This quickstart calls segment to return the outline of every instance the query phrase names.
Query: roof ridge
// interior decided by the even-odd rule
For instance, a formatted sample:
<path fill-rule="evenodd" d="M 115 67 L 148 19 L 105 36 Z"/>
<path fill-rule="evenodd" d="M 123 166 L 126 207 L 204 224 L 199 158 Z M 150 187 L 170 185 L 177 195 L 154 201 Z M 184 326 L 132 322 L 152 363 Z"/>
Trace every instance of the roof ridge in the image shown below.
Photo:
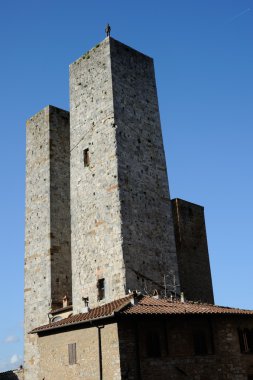
<path fill-rule="evenodd" d="M 158 298 L 158 299 L 148 295 L 144 295 L 143 298 L 155 300 L 153 301 L 164 301 L 171 305 L 180 304 L 192 305 L 201 306 L 207 306 L 216 308 L 231 309 L 245 311 L 252 311 L 249 309 L 244 309 L 236 307 L 231 306 L 227 306 L 219 305 L 197 301 L 186 300 L 183 302 L 179 300 L 171 300 L 167 298 Z M 154 306 L 159 306 L 157 303 L 156 305 L 152 303 L 151 305 Z"/>
<path fill-rule="evenodd" d="M 103 319 L 126 315 L 130 316 L 133 315 L 164 315 L 168 316 L 175 315 L 239 315 L 249 315 L 253 316 L 253 310 L 241 309 L 232 307 L 215 305 L 196 302 L 187 302 L 173 301 L 163 298 L 158 299 L 147 295 L 131 293 L 121 298 L 99 306 L 97 306 L 85 313 L 79 313 L 63 319 L 33 329 L 30 333 L 39 333 L 45 331 L 63 328 L 71 326 L 83 324 L 89 322 L 91 323 Z M 138 302 L 130 302 L 133 300 Z"/>

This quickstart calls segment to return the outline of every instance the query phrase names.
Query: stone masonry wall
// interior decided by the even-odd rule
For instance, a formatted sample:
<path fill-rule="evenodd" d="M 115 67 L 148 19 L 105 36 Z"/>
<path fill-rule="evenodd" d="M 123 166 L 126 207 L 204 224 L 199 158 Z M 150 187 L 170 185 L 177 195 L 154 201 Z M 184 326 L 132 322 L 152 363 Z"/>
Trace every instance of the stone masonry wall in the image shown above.
<path fill-rule="evenodd" d="M 101 337 L 101 351 L 102 377 L 100 377 L 99 364 L 98 328 L 95 326 L 91 327 L 85 326 L 81 329 L 57 333 L 56 337 L 55 334 L 42 336 L 39 339 L 39 345 L 41 362 L 40 367 L 40 379 L 51 380 L 66 380 L 79 379 L 96 380 L 102 378 L 105 380 L 120 380 L 120 374 L 119 350 L 118 341 L 117 324 L 100 325 Z M 76 343 L 76 352 L 77 364 L 69 365 L 68 348 L 68 344 Z"/>
<path fill-rule="evenodd" d="M 147 56 L 111 38 L 110 43 L 111 55 L 114 110 L 115 115 L 120 196 L 123 240 L 123 252 L 126 269 L 126 289 L 148 290 L 150 292 L 155 289 L 161 292 L 162 288 L 158 285 L 163 285 L 163 276 L 172 273 L 176 276 L 178 284 L 176 250 L 167 174 L 160 120 L 153 60 Z"/>
<path fill-rule="evenodd" d="M 179 273 L 181 288 L 185 295 L 185 299 L 210 303 L 214 303 L 214 299 L 211 274 L 207 241 L 205 224 L 204 211 L 204 207 L 179 199 L 173 199 L 172 201 L 173 217 L 175 229 L 176 242 L 178 262 Z"/>
<path fill-rule="evenodd" d="M 50 250 L 50 191 L 49 172 L 50 168 L 49 157 L 49 108 L 45 108 L 40 112 L 27 121 L 26 138 L 26 206 L 25 271 L 25 322 L 25 341 L 24 364 L 26 371 L 25 379 L 28 380 L 38 379 L 38 352 L 36 344 L 37 342 L 36 336 L 27 335 L 31 329 L 48 321 L 47 314 L 49 310 L 50 306 L 51 293 L 50 258 L 49 254 Z"/>
<path fill-rule="evenodd" d="M 69 128 L 68 113 L 50 106 L 38 113 L 27 121 L 26 164 L 26 223 L 25 256 L 25 353 L 24 361 L 25 380 L 38 380 L 38 372 L 39 359 L 36 335 L 28 335 L 32 329 L 48 322 L 48 313 L 51 308 L 51 303 L 55 304 L 66 292 L 71 295 L 70 243 L 69 220 L 69 184 L 69 169 L 68 132 L 64 131 Z M 66 278 L 67 274 L 69 278 L 67 282 Z"/>
<path fill-rule="evenodd" d="M 150 289 L 159 288 L 163 281 L 163 275 L 171 271 L 177 276 L 177 264 L 166 169 L 159 115 L 153 64 L 151 59 L 110 38 L 106 38 L 103 42 L 87 53 L 70 66 L 71 180 L 72 265 L 73 271 L 73 298 L 74 312 L 78 312 L 83 306 L 82 297 L 89 297 L 90 306 L 98 305 L 97 292 L 97 280 L 105 278 L 105 299 L 99 303 L 108 302 L 122 296 L 130 289 Z M 89 165 L 84 165 L 83 151 L 89 149 Z"/>
<path fill-rule="evenodd" d="M 119 333 L 121 360 L 121 380 L 128 380 L 133 379 L 158 380 L 162 379 L 175 380 L 181 380 L 187 378 L 194 380 L 248 380 L 247 376 L 253 374 L 253 354 L 241 354 L 237 330 L 239 326 L 248 326 L 252 328 L 252 321 L 248 320 L 244 317 L 236 317 L 216 316 L 218 317 L 196 316 L 191 318 L 190 317 L 179 317 L 164 319 L 141 319 L 133 321 L 123 322 L 119 323 Z M 198 355 L 194 353 L 193 333 L 195 330 L 208 331 L 213 333 L 209 337 L 207 344 L 208 353 L 205 355 Z M 161 357 L 148 357 L 147 350 L 147 336 L 152 331 L 156 331 L 160 337 Z"/>
<path fill-rule="evenodd" d="M 106 323 L 102 321 L 78 326 L 66 327 L 66 330 L 39 333 L 40 379 L 51 380 L 62 380 L 79 379 L 96 380 L 100 378 L 100 368 L 102 368 L 102 380 L 180 380 L 187 378 L 194 380 L 248 380 L 248 375 L 253 375 L 253 354 L 241 354 L 237 328 L 252 328 L 252 318 L 247 316 L 203 315 L 190 316 L 186 315 L 176 316 L 151 318 L 147 317 L 129 318 L 122 318 L 117 322 Z M 194 347 L 194 335 L 197 331 L 203 332 L 206 338 L 206 344 L 207 350 L 205 354 L 196 354 Z M 148 338 L 155 332 L 159 337 L 160 355 L 151 357 L 148 353 Z M 76 364 L 69 364 L 68 345 L 76 342 Z M 99 342 L 98 327 L 101 333 L 101 357 L 99 353 Z"/>
<path fill-rule="evenodd" d="M 119 298 L 125 294 L 125 277 L 122 250 L 121 221 L 118 182 L 118 172 L 116 150 L 117 149 L 113 102 L 110 53 L 109 39 L 106 39 L 70 66 L 70 97 L 71 185 L 72 262 L 73 276 L 73 300 L 74 312 L 80 311 L 83 306 L 82 297 L 89 297 L 90 306 L 98 305 L 97 292 L 97 280 L 105 278 L 105 299 L 99 303 L 107 302 Z M 84 166 L 83 150 L 89 149 L 89 166 Z"/>

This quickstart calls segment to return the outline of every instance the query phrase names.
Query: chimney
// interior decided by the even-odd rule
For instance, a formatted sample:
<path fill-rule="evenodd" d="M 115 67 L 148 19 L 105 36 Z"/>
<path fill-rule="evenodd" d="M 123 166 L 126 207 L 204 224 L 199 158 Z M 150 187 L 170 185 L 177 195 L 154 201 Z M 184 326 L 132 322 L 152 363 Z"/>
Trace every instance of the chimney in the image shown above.
<path fill-rule="evenodd" d="M 138 302 L 138 293 L 135 289 L 135 292 L 134 290 L 132 294 L 131 303 L 132 305 L 136 305 Z"/>
<path fill-rule="evenodd" d="M 67 307 L 69 304 L 69 299 L 66 294 L 63 298 L 62 303 L 63 301 L 63 308 Z"/>
<path fill-rule="evenodd" d="M 81 310 L 82 313 L 86 313 L 90 311 L 89 304 L 89 297 L 82 297 L 82 301 L 84 302 L 84 306 Z"/>
<path fill-rule="evenodd" d="M 151 296 L 155 299 L 159 299 L 160 298 L 159 295 L 158 291 L 155 289 L 153 293 L 153 296 Z"/>

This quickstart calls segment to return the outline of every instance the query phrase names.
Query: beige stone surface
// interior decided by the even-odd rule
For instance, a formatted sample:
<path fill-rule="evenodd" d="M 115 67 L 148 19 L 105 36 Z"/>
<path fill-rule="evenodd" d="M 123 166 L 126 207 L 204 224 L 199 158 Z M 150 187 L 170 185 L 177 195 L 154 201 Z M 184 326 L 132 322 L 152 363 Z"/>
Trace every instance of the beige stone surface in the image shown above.
<path fill-rule="evenodd" d="M 152 59 L 110 38 L 106 39 L 70 66 L 70 135 L 71 157 L 71 199 L 73 302 L 75 314 L 83 308 L 82 297 L 89 297 L 90 307 L 122 297 L 130 290 L 147 290 L 151 292 L 155 289 L 161 290 L 164 275 L 171 271 L 176 275 L 178 284 L 176 251 L 166 168 L 160 122 L 153 63 Z M 105 278 L 105 299 L 98 302 L 97 281 Z M 85 166 L 83 160 L 83 151 L 89 148 L 89 166 Z"/>
<path fill-rule="evenodd" d="M 70 380 L 74 379 L 99 380 L 99 357 L 98 334 L 98 327 L 95 326 L 71 331 L 61 332 L 56 335 L 52 335 L 44 336 L 39 338 L 40 359 L 40 379 L 53 380 Z M 103 380 L 117 380 L 121 379 L 120 371 L 119 348 L 118 342 L 117 323 L 105 325 L 100 325 L 102 353 L 102 369 Z M 68 344 L 76 343 L 76 349 L 77 363 L 69 366 L 68 349 Z"/>
<path fill-rule="evenodd" d="M 25 351 L 24 356 L 25 380 L 37 380 L 38 376 L 39 355 L 37 347 L 37 337 L 29 334 L 32 329 L 40 325 L 48 323 L 48 313 L 50 309 L 61 302 L 63 296 L 67 294 L 71 297 L 71 267 L 70 244 L 70 217 L 69 194 L 69 116 L 68 112 L 49 106 L 42 110 L 27 121 L 26 137 L 26 220 L 25 243 L 25 287 L 24 291 L 25 297 L 24 301 L 25 305 Z"/>

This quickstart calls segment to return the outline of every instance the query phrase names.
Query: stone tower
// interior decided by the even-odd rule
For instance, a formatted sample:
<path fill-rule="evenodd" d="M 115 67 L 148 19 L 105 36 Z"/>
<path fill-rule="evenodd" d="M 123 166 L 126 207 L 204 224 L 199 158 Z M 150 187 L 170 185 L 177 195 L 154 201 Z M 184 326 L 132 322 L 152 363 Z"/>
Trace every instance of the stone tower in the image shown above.
<path fill-rule="evenodd" d="M 172 200 L 172 207 L 175 233 L 177 254 L 179 275 L 181 287 L 181 291 L 184 292 L 186 299 L 194 301 L 199 301 L 214 304 L 214 299 L 212 281 L 209 259 L 204 212 L 204 207 L 177 198 Z"/>
<path fill-rule="evenodd" d="M 178 288 L 168 288 L 180 294 L 180 282 L 188 299 L 213 302 L 213 295 L 204 221 L 203 208 L 181 200 L 174 200 L 171 206 L 160 121 L 153 60 L 108 36 L 104 41 L 70 65 L 70 119 L 68 112 L 49 106 L 27 121 L 26 178 L 26 242 L 25 265 L 25 380 L 39 380 L 39 356 L 36 334 L 28 334 L 32 329 L 48 323 L 48 313 L 61 313 L 62 301 L 66 294 L 73 303 L 73 312 L 78 313 L 83 310 L 84 305 L 92 307 L 115 300 L 134 290 L 151 293 L 164 291 L 164 278 L 173 278 Z"/>
<path fill-rule="evenodd" d="M 128 47 L 112 38 L 108 37 L 100 44 L 73 63 L 70 67 L 70 110 L 71 222 L 73 297 L 74 312 L 80 311 L 83 306 L 82 297 L 89 297 L 89 305 L 93 306 L 116 299 L 135 289 L 152 291 L 156 289 L 160 292 L 164 274 L 173 273 L 178 279 L 178 273 L 173 223 L 161 129 L 153 63 L 152 59 Z"/>
<path fill-rule="evenodd" d="M 65 111 L 49 106 L 31 118 L 27 121 L 26 164 L 26 199 L 25 276 L 25 380 L 34 380 L 38 379 L 38 357 L 36 337 L 28 333 L 38 325 L 48 323 L 48 314 L 50 310 L 62 306 L 62 298 L 67 295 L 71 298 L 72 291 L 71 274 L 70 233 L 70 190 L 69 179 L 70 175 L 69 144 L 69 113 Z"/>

